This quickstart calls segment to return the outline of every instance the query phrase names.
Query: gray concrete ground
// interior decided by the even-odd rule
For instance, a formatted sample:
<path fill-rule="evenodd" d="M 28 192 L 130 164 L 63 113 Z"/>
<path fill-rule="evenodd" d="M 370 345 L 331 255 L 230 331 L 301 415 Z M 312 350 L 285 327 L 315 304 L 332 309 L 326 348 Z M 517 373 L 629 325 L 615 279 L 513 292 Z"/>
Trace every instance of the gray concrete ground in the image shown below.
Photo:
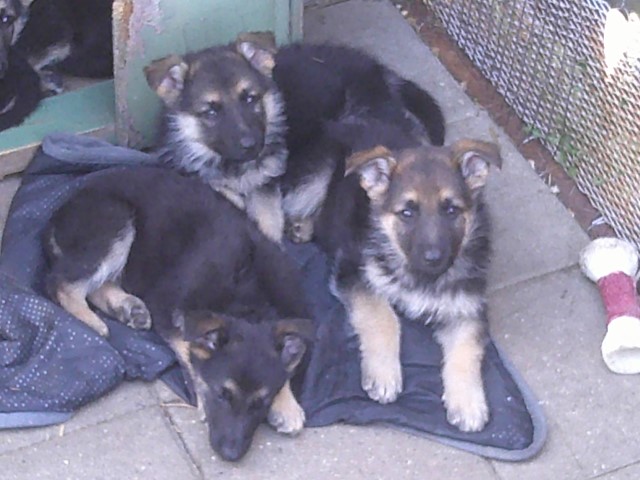
<path fill-rule="evenodd" d="M 161 384 L 130 383 L 83 409 L 64 426 L 0 433 L 0 478 L 5 479 L 178 479 L 201 478 L 291 479 L 360 478 L 393 479 L 416 478 L 447 479 L 640 479 L 640 417 L 638 412 L 640 377 L 612 375 L 600 360 L 599 345 L 604 332 L 604 314 L 597 291 L 581 274 L 577 264 L 578 252 L 589 239 L 488 115 L 472 102 L 419 39 L 392 4 L 382 0 L 355 0 L 306 11 L 306 39 L 344 43 L 364 48 L 434 93 L 443 105 L 448 122 L 448 141 L 465 136 L 499 141 L 506 166 L 491 179 L 487 196 L 495 221 L 495 259 L 491 273 L 490 308 L 493 335 L 538 396 L 550 424 L 547 444 L 537 459 L 515 464 L 491 461 L 394 430 L 377 427 L 337 426 L 306 430 L 298 439 L 280 437 L 267 427 L 259 429 L 253 448 L 240 464 L 229 464 L 217 459 L 208 446 L 204 425 L 198 422 L 195 410 L 184 406 Z M 1 215 L 18 182 L 14 179 L 0 185 Z"/>

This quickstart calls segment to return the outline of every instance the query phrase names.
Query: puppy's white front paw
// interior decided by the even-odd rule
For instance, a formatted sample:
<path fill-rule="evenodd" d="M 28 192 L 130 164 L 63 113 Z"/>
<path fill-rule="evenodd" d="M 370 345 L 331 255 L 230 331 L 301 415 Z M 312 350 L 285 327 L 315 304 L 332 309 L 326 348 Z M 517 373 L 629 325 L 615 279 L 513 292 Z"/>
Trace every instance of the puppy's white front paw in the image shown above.
<path fill-rule="evenodd" d="M 372 399 L 382 404 L 390 403 L 396 400 L 403 387 L 403 383 L 401 366 L 399 358 L 395 358 L 389 356 L 385 358 L 381 357 L 367 358 L 363 357 L 361 363 L 361 384 L 363 389 L 368 395 Z"/>
<path fill-rule="evenodd" d="M 469 388 L 468 386 L 459 385 L 446 391 L 443 396 L 443 400 L 447 415 L 447 421 L 463 432 L 477 432 L 482 430 L 485 426 L 489 419 L 489 410 L 484 391 L 482 386 Z"/>
<path fill-rule="evenodd" d="M 295 435 L 300 433 L 304 427 L 305 419 L 305 413 L 301 406 L 295 401 L 274 401 L 268 415 L 268 422 L 277 432 L 290 435 Z"/>

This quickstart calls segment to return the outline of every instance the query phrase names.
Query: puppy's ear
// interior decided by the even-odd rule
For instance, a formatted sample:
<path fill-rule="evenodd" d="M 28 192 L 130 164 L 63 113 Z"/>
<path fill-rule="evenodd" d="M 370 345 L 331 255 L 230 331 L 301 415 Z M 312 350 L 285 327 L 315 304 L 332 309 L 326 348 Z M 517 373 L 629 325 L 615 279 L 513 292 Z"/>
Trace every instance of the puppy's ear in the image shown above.
<path fill-rule="evenodd" d="M 275 65 L 275 55 L 277 51 L 274 35 L 270 32 L 247 32 L 241 34 L 237 37 L 235 45 L 238 52 L 255 68 L 264 75 L 271 77 L 273 69 Z"/>
<path fill-rule="evenodd" d="M 382 146 L 378 146 L 373 149 L 356 153 L 347 158 L 345 168 L 345 176 L 354 173 L 358 174 L 360 178 L 360 184 L 371 200 L 375 200 L 381 198 L 386 192 L 389 186 L 391 176 L 397 165 L 397 161 L 389 150 Z"/>
<path fill-rule="evenodd" d="M 492 143 L 482 141 L 465 139 L 455 142 L 452 146 L 452 159 L 455 165 L 460 171 L 468 186 L 472 190 L 476 190 L 485 186 L 491 164 L 501 169 L 502 161 L 498 146 Z"/>
<path fill-rule="evenodd" d="M 185 313 L 176 310 L 173 315 L 172 320 L 174 327 L 180 329 L 183 339 L 189 343 L 191 353 L 203 360 L 210 358 L 212 353 L 224 347 L 228 340 L 229 319 L 209 311 L 189 311 Z"/>
<path fill-rule="evenodd" d="M 149 85 L 163 101 L 167 106 L 174 106 L 184 87 L 184 83 L 188 69 L 188 65 L 183 58 L 177 55 L 171 55 L 161 59 L 155 60 L 144 68 L 144 72 Z"/>
<path fill-rule="evenodd" d="M 278 321 L 274 327 L 273 333 L 276 349 L 279 353 L 282 362 L 289 373 L 293 372 L 302 359 L 307 349 L 307 343 L 312 342 L 315 335 L 315 329 L 311 320 L 303 319 L 286 319 Z"/>

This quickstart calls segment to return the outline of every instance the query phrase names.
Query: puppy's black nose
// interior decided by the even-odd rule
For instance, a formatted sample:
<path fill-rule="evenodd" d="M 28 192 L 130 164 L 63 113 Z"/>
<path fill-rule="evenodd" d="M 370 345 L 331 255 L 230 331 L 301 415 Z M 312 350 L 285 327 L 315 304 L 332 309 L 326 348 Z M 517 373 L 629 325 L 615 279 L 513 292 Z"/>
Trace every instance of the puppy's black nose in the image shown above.
<path fill-rule="evenodd" d="M 436 247 L 430 247 L 425 250 L 424 255 L 424 260 L 429 264 L 437 264 L 443 260 L 443 254 L 442 250 Z"/>
<path fill-rule="evenodd" d="M 247 135 L 240 137 L 240 145 L 245 149 L 251 149 L 255 147 L 257 143 L 256 139 L 252 136 Z"/>

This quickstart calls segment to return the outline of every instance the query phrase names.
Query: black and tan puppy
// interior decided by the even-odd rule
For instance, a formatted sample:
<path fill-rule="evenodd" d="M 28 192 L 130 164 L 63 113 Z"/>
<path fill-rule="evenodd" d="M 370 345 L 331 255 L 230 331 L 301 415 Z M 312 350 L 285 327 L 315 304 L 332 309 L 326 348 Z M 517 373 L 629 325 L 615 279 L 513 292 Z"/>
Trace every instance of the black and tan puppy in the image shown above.
<path fill-rule="evenodd" d="M 394 125 L 396 130 L 379 129 L 378 143 L 386 139 L 389 147 L 407 146 L 401 140 L 408 136 L 419 144 L 442 144 L 444 136 L 442 115 L 435 101 L 415 84 L 402 78 L 365 53 L 348 47 L 302 44 L 285 46 L 277 50 L 272 37 L 266 34 L 242 34 L 235 43 L 181 56 L 174 55 L 155 61 L 145 69 L 148 83 L 166 105 L 163 116 L 164 130 L 160 138 L 162 157 L 172 166 L 198 175 L 249 214 L 268 237 L 279 241 L 282 237 L 286 219 L 296 241 L 308 240 L 311 236 L 308 219 L 312 219 L 322 203 L 328 185 L 338 165 L 351 150 L 368 147 L 343 141 L 359 135 L 355 130 L 364 128 L 370 131 L 373 124 Z"/>
<path fill-rule="evenodd" d="M 46 92 L 60 93 L 64 88 L 62 74 L 80 77 L 108 78 L 113 76 L 112 10 L 113 0 L 31 0 L 28 11 L 28 19 L 16 46 L 40 75 L 42 90 Z"/>
<path fill-rule="evenodd" d="M 231 45 L 212 48 L 182 56 L 175 55 L 155 61 L 145 69 L 148 83 L 164 102 L 163 127 L 159 147 L 161 158 L 168 164 L 184 172 L 196 174 L 255 220 L 263 232 L 278 243 L 282 238 L 284 226 L 279 178 L 285 172 L 287 156 L 284 133 L 286 129 L 282 96 L 270 76 L 273 58 L 253 48 L 247 41 Z"/>
<path fill-rule="evenodd" d="M 43 96 L 40 89 L 39 77 L 24 55 L 19 52 L 15 45 L 23 31 L 28 17 L 28 0 L 0 0 L 0 131 L 20 124 L 37 107 Z"/>
<path fill-rule="evenodd" d="M 51 297 L 69 312 L 103 335 L 108 335 L 108 328 L 90 306 L 135 328 L 154 328 L 174 350 L 208 423 L 212 447 L 225 459 L 237 460 L 247 452 L 257 425 L 266 418 L 279 432 L 298 433 L 304 425 L 304 413 L 291 392 L 289 381 L 313 337 L 300 272 L 279 246 L 266 238 L 247 217 L 224 198 L 198 179 L 185 177 L 167 168 L 121 168 L 99 173 L 53 214 L 44 236 L 44 246 L 50 261 L 47 288 Z"/>
<path fill-rule="evenodd" d="M 331 186 L 323 209 L 315 224 L 317 240 L 334 261 L 334 291 L 344 304 L 351 322 L 360 339 L 362 387 L 371 398 L 381 403 L 393 402 L 402 391 L 403 380 L 400 361 L 400 326 L 396 311 L 409 318 L 432 326 L 443 353 L 442 377 L 444 390 L 443 399 L 449 422 L 463 431 L 480 431 L 488 421 L 489 412 L 483 387 L 481 368 L 487 332 L 485 289 L 490 250 L 488 214 L 482 200 L 482 191 L 491 165 L 500 166 L 501 160 L 496 145 L 464 139 L 448 147 L 421 147 L 392 151 L 381 147 L 352 156 L 347 160 L 345 177 Z"/>

